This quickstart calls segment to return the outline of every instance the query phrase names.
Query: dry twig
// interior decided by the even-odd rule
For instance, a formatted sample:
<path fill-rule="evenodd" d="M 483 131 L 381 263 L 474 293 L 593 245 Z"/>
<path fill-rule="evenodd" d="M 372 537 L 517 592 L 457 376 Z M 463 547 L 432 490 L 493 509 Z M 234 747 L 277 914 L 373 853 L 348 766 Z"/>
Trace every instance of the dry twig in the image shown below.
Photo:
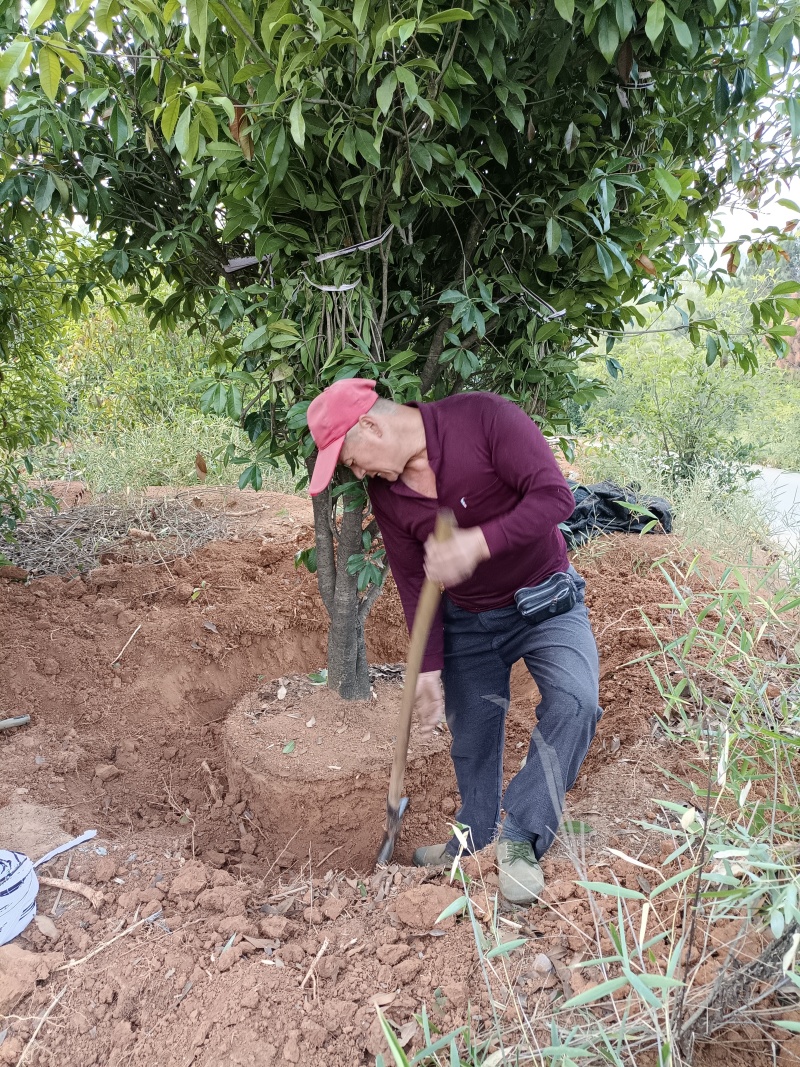
<path fill-rule="evenodd" d="M 227 536 L 229 526 L 225 514 L 196 507 L 187 499 L 103 496 L 89 503 L 70 508 L 55 514 L 45 508 L 33 509 L 15 531 L 15 541 L 3 549 L 9 559 L 35 577 L 87 572 L 97 566 L 101 556 L 112 555 L 121 561 L 165 563 L 169 560 L 190 555 L 207 542 Z M 141 534 L 152 535 L 152 539 L 143 540 Z M 140 536 L 132 536 L 132 529 Z"/>

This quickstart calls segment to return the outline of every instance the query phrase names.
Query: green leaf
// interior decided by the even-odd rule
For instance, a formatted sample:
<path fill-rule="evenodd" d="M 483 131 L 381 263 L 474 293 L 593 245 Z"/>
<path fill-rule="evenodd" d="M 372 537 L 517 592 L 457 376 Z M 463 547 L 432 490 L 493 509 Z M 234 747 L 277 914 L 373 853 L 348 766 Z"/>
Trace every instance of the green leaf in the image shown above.
<path fill-rule="evenodd" d="M 771 296 L 776 296 L 796 293 L 800 292 L 800 281 L 785 281 L 775 285 L 771 291 Z"/>
<path fill-rule="evenodd" d="M 358 151 L 367 162 L 379 168 L 381 163 L 380 155 L 374 143 L 374 138 L 365 129 L 358 127 L 355 132 L 356 146 Z"/>
<path fill-rule="evenodd" d="M 570 122 L 564 137 L 564 146 L 568 154 L 571 154 L 577 147 L 580 140 L 580 135 L 579 130 L 574 122 Z"/>
<path fill-rule="evenodd" d="M 293 103 L 290 112 L 290 131 L 292 138 L 300 148 L 304 148 L 305 134 L 305 120 L 302 113 L 302 98 L 297 97 Z"/>
<path fill-rule="evenodd" d="M 175 145 L 182 157 L 186 158 L 188 154 L 190 135 L 190 130 L 192 115 L 191 110 L 191 106 L 187 105 L 181 113 L 175 128 L 174 137 Z"/>
<path fill-rule="evenodd" d="M 726 115 L 729 109 L 730 103 L 730 93 L 727 81 L 722 74 L 718 72 L 715 79 L 714 100 L 714 111 L 721 117 Z"/>
<path fill-rule="evenodd" d="M 52 103 L 55 99 L 61 78 L 61 67 L 59 57 L 53 49 L 46 46 L 40 50 L 38 58 L 40 83 L 43 91 Z"/>
<path fill-rule="evenodd" d="M 32 31 L 47 21 L 51 18 L 55 9 L 55 0 L 36 0 L 30 10 L 28 18 L 28 30 Z"/>
<path fill-rule="evenodd" d="M 382 82 L 376 93 L 376 101 L 381 112 L 385 115 L 389 112 L 397 83 L 397 77 L 395 72 L 390 72 Z"/>
<path fill-rule="evenodd" d="M 217 140 L 219 132 L 217 120 L 208 104 L 200 100 L 195 102 L 195 110 L 208 139 L 213 142 Z"/>
<path fill-rule="evenodd" d="M 673 26 L 675 36 L 678 42 L 685 50 L 690 51 L 693 49 L 694 45 L 691 32 L 687 24 L 683 21 L 671 11 L 666 11 Z"/>
<path fill-rule="evenodd" d="M 568 53 L 572 44 L 572 37 L 571 33 L 565 33 L 551 50 L 548 62 L 546 78 L 548 85 L 552 86 L 555 82 L 564 65 Z"/>
<path fill-rule="evenodd" d="M 458 21 L 473 20 L 474 16 L 468 11 L 462 8 L 454 8 L 447 10 L 438 12 L 425 17 L 425 23 L 437 25 Z"/>
<path fill-rule="evenodd" d="M 628 984 L 627 978 L 622 976 L 601 983 L 568 1000 L 560 1006 L 562 1010 L 580 1006 L 585 1004 L 592 1003 L 614 993 L 617 990 Z"/>
<path fill-rule="evenodd" d="M 589 834 L 594 832 L 590 824 L 584 822 L 579 820 L 565 820 L 562 824 L 561 828 L 564 832 L 579 835 Z"/>
<path fill-rule="evenodd" d="M 118 0 L 98 0 L 94 14 L 94 22 L 100 32 L 111 38 L 114 32 L 113 16 L 119 13 L 119 7 Z"/>
<path fill-rule="evenodd" d="M 370 0 L 356 0 L 353 11 L 353 22 L 360 34 L 363 31 L 366 21 Z"/>
<path fill-rule="evenodd" d="M 390 1049 L 395 1063 L 395 1067 L 409 1067 L 409 1061 L 393 1029 L 388 1023 L 380 1009 L 376 1006 L 380 1026 L 386 1041 Z"/>
<path fill-rule="evenodd" d="M 261 325 L 246 336 L 242 344 L 242 352 L 245 353 L 255 350 L 263 346 L 267 333 L 268 329 L 267 325 Z"/>
<path fill-rule="evenodd" d="M 614 275 L 614 266 L 611 257 L 603 244 L 597 244 L 595 247 L 597 254 L 597 261 L 600 266 L 608 283 Z"/>
<path fill-rule="evenodd" d="M 612 62 L 616 54 L 619 43 L 619 30 L 615 20 L 609 11 L 605 10 L 601 13 L 598 25 L 598 43 L 601 52 L 608 63 Z"/>
<path fill-rule="evenodd" d="M 489 149 L 494 157 L 501 166 L 506 167 L 508 162 L 508 151 L 506 145 L 498 133 L 496 129 L 492 129 L 488 136 Z"/>
<path fill-rule="evenodd" d="M 485 958 L 488 959 L 507 955 L 516 949 L 528 943 L 529 938 L 518 938 L 496 946 L 486 953 Z"/>
<path fill-rule="evenodd" d="M 682 192 L 682 187 L 680 181 L 668 171 L 660 167 L 656 167 L 652 170 L 659 184 L 670 199 L 674 202 L 678 200 Z"/>
<path fill-rule="evenodd" d="M 467 907 L 468 903 L 468 899 L 466 895 L 462 896 L 451 902 L 442 912 L 437 918 L 434 925 L 448 918 L 457 914 L 461 914 Z"/>
<path fill-rule="evenodd" d="M 32 50 L 32 43 L 21 36 L 16 38 L 0 56 L 0 90 L 6 90 L 17 75 L 19 71 L 29 60 Z"/>
<path fill-rule="evenodd" d="M 204 67 L 206 42 L 208 26 L 208 0 L 185 0 L 186 9 L 189 25 L 199 44 L 199 50 L 200 66 Z"/>
<path fill-rule="evenodd" d="M 290 754 L 294 752 L 296 743 L 293 739 L 285 745 L 282 749 L 282 754 Z"/>
<path fill-rule="evenodd" d="M 176 96 L 171 99 L 162 112 L 160 121 L 163 135 L 166 141 L 171 141 L 175 132 L 175 129 L 180 112 L 180 98 Z"/>
<path fill-rule="evenodd" d="M 235 122 L 235 111 L 233 103 L 227 96 L 215 96 L 211 98 L 213 102 L 219 105 L 224 110 L 230 124 Z"/>
<path fill-rule="evenodd" d="M 562 232 L 560 224 L 552 217 L 547 221 L 546 228 L 546 239 L 548 252 L 552 254 L 557 250 L 560 244 Z"/>
<path fill-rule="evenodd" d="M 648 11 L 645 26 L 645 34 L 654 45 L 663 31 L 666 14 L 666 7 L 663 0 L 654 0 Z"/>
<path fill-rule="evenodd" d="M 554 0 L 556 10 L 561 17 L 568 22 L 572 23 L 575 5 L 573 0 Z"/>
<path fill-rule="evenodd" d="M 590 881 L 577 880 L 576 884 L 590 891 L 596 892 L 603 895 L 618 898 L 645 900 L 645 895 L 641 892 L 611 883 L 605 883 Z"/>

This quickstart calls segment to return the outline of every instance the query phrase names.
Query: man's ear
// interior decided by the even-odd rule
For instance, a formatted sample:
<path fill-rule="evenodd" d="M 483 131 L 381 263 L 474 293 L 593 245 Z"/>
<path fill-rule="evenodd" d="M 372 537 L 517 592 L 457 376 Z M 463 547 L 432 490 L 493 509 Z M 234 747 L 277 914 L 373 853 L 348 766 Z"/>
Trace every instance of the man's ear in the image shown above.
<path fill-rule="evenodd" d="M 379 422 L 370 411 L 360 416 L 358 421 L 358 425 L 362 431 L 370 433 L 378 437 L 382 437 L 382 428 Z"/>

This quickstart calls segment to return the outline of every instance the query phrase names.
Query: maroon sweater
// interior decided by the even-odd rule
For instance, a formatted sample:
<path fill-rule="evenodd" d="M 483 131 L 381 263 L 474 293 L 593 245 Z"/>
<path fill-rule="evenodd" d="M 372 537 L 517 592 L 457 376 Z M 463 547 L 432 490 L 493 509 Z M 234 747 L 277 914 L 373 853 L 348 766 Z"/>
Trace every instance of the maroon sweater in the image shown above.
<path fill-rule="evenodd" d="M 471 578 L 447 590 L 452 601 L 463 610 L 477 612 L 511 605 L 517 588 L 536 585 L 554 573 L 568 570 L 565 540 L 557 526 L 574 511 L 574 498 L 539 428 L 517 405 L 491 393 L 465 393 L 417 406 L 424 423 L 428 460 L 435 474 L 438 500 L 424 497 L 400 481 L 391 483 L 378 478 L 369 479 L 369 493 L 410 630 L 424 579 L 424 543 L 433 530 L 438 508 L 451 508 L 461 528 L 481 526 L 491 557 L 480 563 Z M 443 668 L 443 629 L 441 608 L 434 623 L 422 666 L 424 672 Z"/>

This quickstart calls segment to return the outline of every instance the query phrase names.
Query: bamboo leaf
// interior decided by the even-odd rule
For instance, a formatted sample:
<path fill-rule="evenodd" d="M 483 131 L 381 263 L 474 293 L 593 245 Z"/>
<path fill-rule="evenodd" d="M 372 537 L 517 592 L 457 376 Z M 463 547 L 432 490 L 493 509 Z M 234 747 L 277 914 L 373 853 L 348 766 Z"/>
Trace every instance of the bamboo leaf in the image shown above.
<path fill-rule="evenodd" d="M 445 908 L 435 921 L 434 925 L 454 915 L 462 913 L 466 909 L 468 902 L 466 895 L 462 895 Z"/>
<path fill-rule="evenodd" d="M 487 952 L 485 958 L 488 959 L 507 955 L 516 949 L 526 944 L 529 939 L 525 938 L 518 938 L 496 946 Z"/>
<path fill-rule="evenodd" d="M 644 900 L 646 899 L 645 895 L 638 891 L 614 884 L 579 880 L 575 883 L 588 890 L 593 891 L 608 896 L 620 898 Z"/>
<path fill-rule="evenodd" d="M 601 983 L 566 1001 L 561 1007 L 562 1010 L 580 1006 L 586 1004 L 592 1003 L 614 993 L 617 990 L 628 984 L 628 978 L 621 976 Z"/>

